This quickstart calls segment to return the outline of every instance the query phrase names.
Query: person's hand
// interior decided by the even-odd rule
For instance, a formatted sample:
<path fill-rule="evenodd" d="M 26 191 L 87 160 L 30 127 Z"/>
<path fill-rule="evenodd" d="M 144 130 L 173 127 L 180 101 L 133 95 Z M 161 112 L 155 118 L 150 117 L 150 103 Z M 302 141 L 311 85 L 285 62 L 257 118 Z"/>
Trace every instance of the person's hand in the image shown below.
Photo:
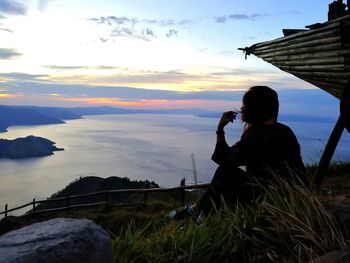
<path fill-rule="evenodd" d="M 228 111 L 223 113 L 218 125 L 218 131 L 223 131 L 224 127 L 230 122 L 233 122 L 236 118 L 237 113 L 233 111 Z"/>

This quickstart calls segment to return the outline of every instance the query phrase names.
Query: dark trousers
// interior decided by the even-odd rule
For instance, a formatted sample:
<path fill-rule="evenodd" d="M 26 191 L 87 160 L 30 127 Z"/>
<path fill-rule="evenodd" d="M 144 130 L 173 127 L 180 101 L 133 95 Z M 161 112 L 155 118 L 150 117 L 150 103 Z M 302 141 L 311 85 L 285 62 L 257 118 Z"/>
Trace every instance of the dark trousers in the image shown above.
<path fill-rule="evenodd" d="M 223 201 L 229 205 L 234 205 L 238 202 L 246 203 L 252 201 L 253 195 L 254 195 L 252 187 L 249 186 L 250 177 L 248 173 L 237 167 L 232 167 L 228 165 L 220 165 L 217 169 L 213 177 L 209 187 L 197 204 L 199 211 L 204 211 L 204 214 L 208 214 L 213 211 L 214 207 L 220 209 Z"/>

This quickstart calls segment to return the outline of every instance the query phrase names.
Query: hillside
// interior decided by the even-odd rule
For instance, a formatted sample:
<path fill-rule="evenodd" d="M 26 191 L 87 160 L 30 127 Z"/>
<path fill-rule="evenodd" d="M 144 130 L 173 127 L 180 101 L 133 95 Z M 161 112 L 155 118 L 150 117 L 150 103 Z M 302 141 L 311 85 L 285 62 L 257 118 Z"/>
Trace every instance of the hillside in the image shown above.
<path fill-rule="evenodd" d="M 37 125 L 56 124 L 60 124 L 64 123 L 64 121 L 55 117 L 49 116 L 38 111 L 34 109 L 28 108 L 20 108 L 16 107 L 0 106 L 0 132 L 6 132 L 9 126 L 20 125 Z"/>
<path fill-rule="evenodd" d="M 122 178 L 114 176 L 106 178 L 92 176 L 82 177 L 72 182 L 63 189 L 52 195 L 49 199 L 59 198 L 68 196 L 84 194 L 98 192 L 108 190 L 132 189 L 155 188 L 159 188 L 159 185 L 154 182 L 144 181 L 131 180 L 127 177 Z M 72 205 L 101 202 L 106 200 L 105 196 L 95 196 L 79 198 L 70 201 L 71 206 Z M 66 205 L 65 201 L 59 201 L 52 203 L 45 203 L 41 204 L 36 207 L 37 210 L 42 210 L 52 208 L 61 207 Z M 124 194 L 114 195 L 110 198 L 112 202 L 129 202 L 129 200 L 132 196 L 132 194 Z"/>

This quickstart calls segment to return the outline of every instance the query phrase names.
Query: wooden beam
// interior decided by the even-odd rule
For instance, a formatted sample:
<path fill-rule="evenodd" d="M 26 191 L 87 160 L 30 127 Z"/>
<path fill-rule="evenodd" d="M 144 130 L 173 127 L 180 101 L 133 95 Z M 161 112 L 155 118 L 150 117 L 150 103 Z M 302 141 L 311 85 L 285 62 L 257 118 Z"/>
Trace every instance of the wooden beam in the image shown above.
<path fill-rule="evenodd" d="M 344 123 L 344 125 L 348 132 L 350 133 L 350 78 L 349 76 L 348 81 L 343 91 L 340 103 L 340 114 Z"/>
<path fill-rule="evenodd" d="M 327 174 L 329 165 L 335 151 L 337 145 L 344 130 L 344 124 L 341 117 L 339 117 L 333 130 L 330 136 L 319 163 L 315 173 L 313 183 L 317 186 L 315 187 L 319 188 L 326 174 Z"/>
<path fill-rule="evenodd" d="M 307 37 L 305 38 L 314 39 L 309 36 L 313 35 L 317 35 L 313 38 L 319 38 L 318 34 L 329 31 L 339 28 L 339 21 L 335 22 L 333 22 L 319 29 L 311 30 L 304 32 L 297 33 L 286 37 L 282 37 L 277 39 L 258 43 L 256 45 L 257 48 L 261 48 L 266 47 L 272 44 L 283 44 L 283 42 L 291 41 L 292 40 L 298 38 L 302 38 Z"/>
<path fill-rule="evenodd" d="M 285 50 L 286 48 L 291 49 L 303 48 L 319 46 L 323 45 L 327 45 L 341 42 L 341 35 L 339 34 L 337 35 L 333 35 L 327 38 L 322 38 L 316 39 L 309 41 L 302 39 L 298 39 L 298 42 L 295 43 L 285 42 L 284 45 L 271 45 L 268 49 L 267 47 L 263 48 L 256 48 L 254 51 L 255 54 L 263 54 Z"/>

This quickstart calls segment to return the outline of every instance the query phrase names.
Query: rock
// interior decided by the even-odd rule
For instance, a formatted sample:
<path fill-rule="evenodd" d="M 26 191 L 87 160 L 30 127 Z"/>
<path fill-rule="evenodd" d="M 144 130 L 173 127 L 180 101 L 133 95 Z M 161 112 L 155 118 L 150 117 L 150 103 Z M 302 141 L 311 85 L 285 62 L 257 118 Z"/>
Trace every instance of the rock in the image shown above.
<path fill-rule="evenodd" d="M 350 251 L 348 250 L 342 250 L 338 251 L 332 251 L 322 256 L 312 260 L 311 262 L 316 263 L 346 263 L 350 262 Z"/>
<path fill-rule="evenodd" d="M 58 218 L 34 224 L 7 233 L 0 237 L 0 258 L 2 263 L 32 263 L 34 262 L 39 263 L 43 262 L 58 263 L 68 262 L 69 263 L 97 263 L 99 262 L 108 263 L 113 261 L 111 240 L 106 231 L 92 221 L 87 219 L 79 219 Z"/>

